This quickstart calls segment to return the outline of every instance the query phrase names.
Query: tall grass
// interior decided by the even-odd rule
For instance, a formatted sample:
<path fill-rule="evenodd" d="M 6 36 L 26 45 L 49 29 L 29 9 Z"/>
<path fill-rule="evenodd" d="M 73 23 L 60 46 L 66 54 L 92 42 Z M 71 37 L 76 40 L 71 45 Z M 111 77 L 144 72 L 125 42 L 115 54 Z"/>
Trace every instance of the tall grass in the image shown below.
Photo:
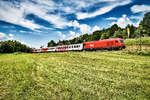
<path fill-rule="evenodd" d="M 51 53 L 29 54 L 0 54 L 0 99 L 9 100 L 69 100 L 110 100 L 108 99 L 116 100 L 120 100 L 124 99 L 131 100 L 149 100 L 150 98 L 150 56 L 131 55 L 121 52 L 66 52 L 64 53 Z"/>
<path fill-rule="evenodd" d="M 135 39 L 127 39 L 125 40 L 126 49 L 124 50 L 129 51 L 130 53 L 133 52 L 133 53 L 137 53 L 138 54 L 139 52 L 136 52 L 140 50 L 140 45 L 141 45 L 141 50 L 144 50 L 144 51 L 142 51 L 143 52 L 143 54 L 146 54 L 145 51 L 148 53 L 150 49 L 150 38 L 147 37 L 141 38 L 141 43 L 140 43 L 140 38 L 135 38 Z M 141 52 L 141 51 L 140 51 Z M 141 54 L 142 54 L 142 53 Z"/>
<path fill-rule="evenodd" d="M 125 43 L 127 46 L 134 45 L 139 45 L 140 43 L 140 38 L 135 38 L 133 39 L 127 39 L 126 38 Z M 141 43 L 142 45 L 146 45 L 150 46 L 150 38 L 148 37 L 145 37 L 141 38 Z"/>

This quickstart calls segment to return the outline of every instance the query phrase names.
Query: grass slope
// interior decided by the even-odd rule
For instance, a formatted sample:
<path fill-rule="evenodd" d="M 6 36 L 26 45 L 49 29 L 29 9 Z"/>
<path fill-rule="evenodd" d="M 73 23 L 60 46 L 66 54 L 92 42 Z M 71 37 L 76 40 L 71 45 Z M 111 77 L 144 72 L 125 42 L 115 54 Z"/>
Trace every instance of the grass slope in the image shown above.
<path fill-rule="evenodd" d="M 12 54 L 0 54 L 0 99 L 11 100 L 42 100 L 48 99 L 53 100 L 72 100 L 70 99 L 77 100 L 106 100 L 111 99 L 116 100 L 114 99 L 121 100 L 121 99 L 128 100 L 150 100 L 150 57 L 148 56 L 131 55 L 120 52 L 66 52 L 64 53 L 51 53 L 29 54 L 20 54 L 16 55 Z"/>

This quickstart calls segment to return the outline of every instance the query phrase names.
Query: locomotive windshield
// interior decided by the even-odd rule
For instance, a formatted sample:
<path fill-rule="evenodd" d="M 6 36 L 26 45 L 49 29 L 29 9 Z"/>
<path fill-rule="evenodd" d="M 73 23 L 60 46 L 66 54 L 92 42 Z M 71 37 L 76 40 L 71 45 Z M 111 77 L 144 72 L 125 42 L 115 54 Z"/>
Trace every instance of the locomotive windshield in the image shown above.
<path fill-rule="evenodd" d="M 121 43 L 124 43 L 124 40 L 120 40 Z"/>

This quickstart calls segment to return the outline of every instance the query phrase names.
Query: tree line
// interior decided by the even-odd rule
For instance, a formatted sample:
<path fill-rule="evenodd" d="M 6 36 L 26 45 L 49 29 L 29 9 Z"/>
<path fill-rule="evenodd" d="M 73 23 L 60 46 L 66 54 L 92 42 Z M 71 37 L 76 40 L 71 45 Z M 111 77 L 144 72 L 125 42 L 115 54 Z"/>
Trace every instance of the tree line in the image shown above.
<path fill-rule="evenodd" d="M 0 53 L 7 53 L 20 52 L 28 52 L 26 53 L 32 52 L 32 48 L 31 48 L 26 45 L 19 42 L 15 40 L 8 40 L 6 41 L 0 41 Z"/>
<path fill-rule="evenodd" d="M 143 20 L 140 23 L 138 27 L 136 27 L 133 25 L 128 25 L 124 28 L 119 27 L 117 24 L 115 24 L 108 28 L 107 29 L 99 30 L 96 31 L 91 34 L 84 34 L 80 36 L 70 40 L 59 40 L 57 43 L 53 40 L 49 41 L 47 45 L 49 47 L 60 45 L 67 45 L 72 44 L 83 43 L 89 41 L 94 41 L 106 39 L 113 38 L 122 38 L 124 39 L 131 38 L 148 37 L 150 36 L 150 12 L 147 12 L 144 16 Z"/>

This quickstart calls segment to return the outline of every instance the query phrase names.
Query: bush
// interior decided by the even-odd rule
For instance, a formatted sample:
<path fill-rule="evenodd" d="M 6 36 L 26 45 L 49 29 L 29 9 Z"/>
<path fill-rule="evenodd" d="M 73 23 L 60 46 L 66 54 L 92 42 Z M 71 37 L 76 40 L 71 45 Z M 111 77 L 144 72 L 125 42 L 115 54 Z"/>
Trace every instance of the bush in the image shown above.
<path fill-rule="evenodd" d="M 146 50 L 148 51 L 124 51 L 125 53 L 130 54 L 138 55 L 145 56 L 150 56 L 150 50 Z"/>
<path fill-rule="evenodd" d="M 32 52 L 32 49 L 24 44 L 21 44 L 20 42 L 12 40 L 6 40 L 8 41 L 4 41 L 0 42 L 0 53 L 8 53 L 21 52 Z"/>

